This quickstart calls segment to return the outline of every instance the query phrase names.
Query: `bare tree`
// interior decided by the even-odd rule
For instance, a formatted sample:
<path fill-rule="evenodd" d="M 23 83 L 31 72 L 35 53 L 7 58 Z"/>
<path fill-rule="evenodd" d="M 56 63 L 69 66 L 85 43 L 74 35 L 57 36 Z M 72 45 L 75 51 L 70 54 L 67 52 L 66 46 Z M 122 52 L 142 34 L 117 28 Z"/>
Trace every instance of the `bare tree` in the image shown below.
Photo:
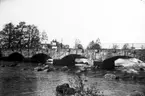
<path fill-rule="evenodd" d="M 127 43 L 125 43 L 122 48 L 123 51 L 124 49 L 124 55 L 128 55 L 129 44 Z"/>
<path fill-rule="evenodd" d="M 24 43 L 25 45 L 24 38 L 25 40 L 24 34 L 26 30 L 25 31 L 26 27 L 26 23 L 24 22 L 20 22 L 18 23 L 20 24 L 15 27 L 16 31 L 15 29 L 16 33 L 15 36 L 16 34 L 16 40 L 17 44 L 15 45 L 17 45 L 17 49 L 21 49 L 20 50 L 22 53 L 22 48 L 24 48 Z"/>
<path fill-rule="evenodd" d="M 98 50 L 102 49 L 101 48 L 101 44 L 100 39 L 97 39 L 96 42 L 92 41 L 91 41 L 87 47 L 87 49 Z"/>
<path fill-rule="evenodd" d="M 113 45 L 112 49 L 116 49 L 115 50 L 119 48 L 120 47 L 116 44 L 113 44 Z"/>
<path fill-rule="evenodd" d="M 116 52 L 119 47 L 117 44 L 113 44 L 112 48 L 114 53 L 116 53 Z"/>
<path fill-rule="evenodd" d="M 41 41 L 46 44 L 46 43 L 48 40 L 48 36 L 46 32 L 44 30 L 41 35 Z"/>
<path fill-rule="evenodd" d="M 141 49 L 145 49 L 144 45 L 141 45 Z"/>
<path fill-rule="evenodd" d="M 13 45 L 14 41 L 13 43 L 14 39 L 15 39 L 13 34 L 15 34 L 15 28 L 14 24 L 10 23 L 6 24 L 0 33 L 1 37 L 0 41 L 1 39 L 1 43 L 3 47 L 3 48 L 7 49 L 11 49 L 13 52 L 14 46 Z"/>
<path fill-rule="evenodd" d="M 79 39 L 76 39 L 75 42 L 75 46 L 74 47 L 75 49 L 79 49 L 81 42 Z"/>
<path fill-rule="evenodd" d="M 80 40 L 78 39 L 76 39 L 75 42 L 75 46 L 74 47 L 76 50 L 76 55 L 78 53 L 78 49 L 82 49 L 83 52 L 83 47 Z"/>
<path fill-rule="evenodd" d="M 124 50 L 130 49 L 129 48 L 129 44 L 127 43 L 125 43 L 122 48 Z"/>

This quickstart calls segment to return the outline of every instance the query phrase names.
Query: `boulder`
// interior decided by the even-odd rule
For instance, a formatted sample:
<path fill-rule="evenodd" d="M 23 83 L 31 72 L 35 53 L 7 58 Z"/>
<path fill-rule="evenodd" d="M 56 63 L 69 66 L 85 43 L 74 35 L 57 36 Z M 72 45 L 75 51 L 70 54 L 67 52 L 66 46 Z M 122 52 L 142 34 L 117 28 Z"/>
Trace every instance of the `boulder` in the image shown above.
<path fill-rule="evenodd" d="M 38 68 L 37 71 L 43 71 L 43 69 L 42 68 Z"/>
<path fill-rule="evenodd" d="M 116 67 L 119 66 L 117 69 L 122 71 L 123 72 L 134 74 L 140 74 L 140 72 L 144 72 L 145 67 L 145 63 L 142 61 L 136 58 L 133 58 L 125 59 L 120 58 L 115 61 L 115 65 Z"/>
<path fill-rule="evenodd" d="M 70 87 L 68 83 L 63 83 L 65 84 L 59 85 L 56 87 L 56 93 L 62 95 L 60 96 L 73 95 L 76 93 L 75 89 Z"/>
<path fill-rule="evenodd" d="M 139 68 L 139 70 L 143 72 L 144 70 L 144 68 Z"/>
<path fill-rule="evenodd" d="M 119 66 L 128 67 L 141 67 L 139 68 L 145 67 L 145 63 L 142 61 L 136 58 L 132 58 L 126 59 L 120 58 L 115 61 L 115 66 Z"/>
<path fill-rule="evenodd" d="M 43 71 L 43 68 L 41 67 L 35 67 L 34 70 L 39 71 Z"/>
<path fill-rule="evenodd" d="M 117 76 L 113 74 L 109 73 L 111 74 L 108 73 L 104 75 L 104 78 L 107 80 L 115 80 L 119 79 L 119 76 Z"/>
<path fill-rule="evenodd" d="M 56 87 L 56 92 L 60 94 L 64 94 L 66 89 L 71 87 L 69 85 L 68 83 L 63 83 L 65 84 L 59 85 Z"/>
<path fill-rule="evenodd" d="M 10 67 L 16 67 L 18 64 L 18 62 L 14 62 L 10 65 L 8 66 Z"/>
<path fill-rule="evenodd" d="M 68 88 L 65 90 L 65 94 L 68 95 L 74 95 L 76 92 L 74 88 Z"/>
<path fill-rule="evenodd" d="M 139 72 L 137 70 L 130 68 L 126 69 L 123 69 L 122 72 L 125 72 L 131 74 L 139 74 Z"/>
<path fill-rule="evenodd" d="M 60 68 L 60 71 L 68 71 L 69 70 L 67 66 L 63 66 L 65 67 Z"/>
<path fill-rule="evenodd" d="M 49 67 L 47 70 L 47 72 L 54 71 L 56 69 L 53 67 Z"/>

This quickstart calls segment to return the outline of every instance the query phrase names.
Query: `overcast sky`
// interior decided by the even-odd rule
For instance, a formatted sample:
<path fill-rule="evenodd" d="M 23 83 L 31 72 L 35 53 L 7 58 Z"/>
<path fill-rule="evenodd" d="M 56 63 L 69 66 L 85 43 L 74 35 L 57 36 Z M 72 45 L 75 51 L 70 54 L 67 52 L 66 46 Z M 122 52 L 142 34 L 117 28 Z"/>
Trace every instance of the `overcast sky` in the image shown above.
<path fill-rule="evenodd" d="M 4 24 L 11 22 L 15 24 L 19 24 L 17 22 L 24 21 L 28 24 L 33 24 L 37 26 L 42 31 L 46 31 L 48 35 L 49 41 L 56 38 L 60 42 L 62 38 L 63 39 L 63 43 L 68 44 L 72 46 L 74 45 L 75 39 L 80 39 L 81 43 L 85 46 L 92 40 L 95 40 L 100 37 L 101 43 L 145 43 L 145 2 L 140 0 L 0 0 L 0 29 L 2 29 Z"/>

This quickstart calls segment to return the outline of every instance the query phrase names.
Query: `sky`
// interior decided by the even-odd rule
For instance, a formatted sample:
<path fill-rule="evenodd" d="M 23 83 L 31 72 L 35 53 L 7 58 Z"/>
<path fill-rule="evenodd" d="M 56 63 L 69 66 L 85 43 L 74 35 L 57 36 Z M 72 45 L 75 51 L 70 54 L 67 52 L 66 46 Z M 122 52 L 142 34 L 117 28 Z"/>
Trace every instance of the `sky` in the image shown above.
<path fill-rule="evenodd" d="M 119 43 L 145 43 L 145 38 L 144 40 L 145 32 L 145 1 L 143 0 L 0 0 L 0 29 L 2 29 L 5 24 L 11 22 L 15 24 L 17 24 L 21 21 L 25 21 L 27 25 L 28 24 L 32 24 L 36 25 L 41 32 L 43 31 L 47 32 L 49 42 L 53 39 L 57 39 L 59 41 L 64 43 L 65 44 L 69 44 L 70 46 L 74 46 L 74 43 L 76 39 L 80 40 L 84 47 L 86 47 L 90 41 L 99 39 L 100 38 L 101 43 L 105 46 L 111 46 L 106 44 Z"/>

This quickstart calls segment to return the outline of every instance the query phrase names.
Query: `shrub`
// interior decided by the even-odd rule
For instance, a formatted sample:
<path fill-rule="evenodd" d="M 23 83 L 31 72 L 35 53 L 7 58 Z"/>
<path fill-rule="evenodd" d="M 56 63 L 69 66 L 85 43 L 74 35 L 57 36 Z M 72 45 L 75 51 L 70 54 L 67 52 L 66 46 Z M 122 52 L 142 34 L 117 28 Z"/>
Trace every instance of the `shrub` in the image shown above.
<path fill-rule="evenodd" d="M 145 49 L 141 50 L 138 50 L 136 54 L 137 57 L 135 57 L 145 62 Z"/>
<path fill-rule="evenodd" d="M 74 81 L 70 79 L 69 81 L 71 85 L 74 85 L 76 92 L 75 96 L 104 96 L 102 92 L 99 91 L 101 90 L 99 90 L 94 86 L 92 86 L 85 88 L 85 86 L 84 82 L 88 81 L 86 80 L 83 78 L 82 78 L 80 73 L 77 73 L 76 76 L 76 78 L 72 78 L 76 80 Z"/>

